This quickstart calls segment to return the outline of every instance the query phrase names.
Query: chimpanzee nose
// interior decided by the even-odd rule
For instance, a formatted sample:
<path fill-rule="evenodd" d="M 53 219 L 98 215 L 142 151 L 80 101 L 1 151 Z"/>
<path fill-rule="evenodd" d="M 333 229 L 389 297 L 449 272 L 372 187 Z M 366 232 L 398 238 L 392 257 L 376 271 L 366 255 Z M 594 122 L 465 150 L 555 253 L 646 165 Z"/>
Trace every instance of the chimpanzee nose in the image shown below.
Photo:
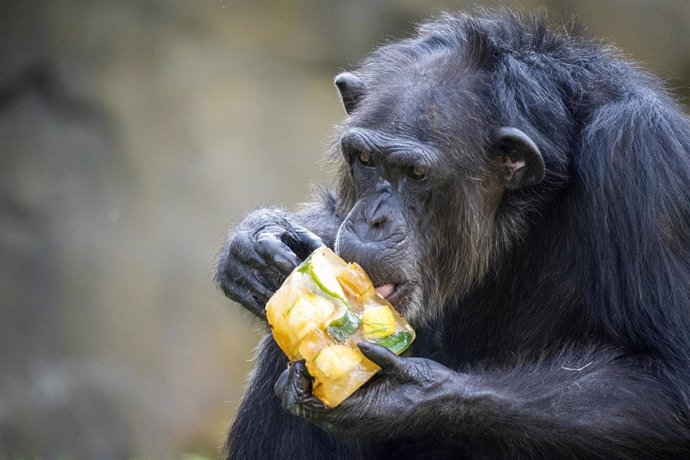
<path fill-rule="evenodd" d="M 389 211 L 386 206 L 382 206 L 385 195 L 381 194 L 378 195 L 365 206 L 363 212 L 365 220 L 372 230 L 378 229 L 384 226 L 389 219 L 387 213 Z"/>
<path fill-rule="evenodd" d="M 361 213 L 360 218 L 356 220 L 354 227 L 357 234 L 363 241 L 381 241 L 387 239 L 396 238 L 403 239 L 405 234 L 406 225 L 400 209 L 400 204 L 395 196 L 387 191 L 373 194 L 366 198 Z"/>

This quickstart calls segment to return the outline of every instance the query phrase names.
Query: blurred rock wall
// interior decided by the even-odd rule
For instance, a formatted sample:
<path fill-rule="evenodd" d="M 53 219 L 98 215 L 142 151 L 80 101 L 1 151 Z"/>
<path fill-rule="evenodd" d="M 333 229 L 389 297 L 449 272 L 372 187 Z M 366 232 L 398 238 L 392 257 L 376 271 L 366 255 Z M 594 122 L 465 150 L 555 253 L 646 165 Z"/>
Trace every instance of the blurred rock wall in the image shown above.
<path fill-rule="evenodd" d="M 331 83 L 333 75 L 356 62 L 378 42 L 412 32 L 412 23 L 439 11 L 472 8 L 476 2 L 390 0 L 162 1 L 0 1 L 0 459 L 40 455 L 44 458 L 175 458 L 186 452 L 214 457 L 241 395 L 260 327 L 216 291 L 211 280 L 213 259 L 227 227 L 255 207 L 270 203 L 292 206 L 309 195 L 309 182 L 328 175 L 318 165 L 333 126 L 343 115 Z M 504 4 L 547 7 L 557 21 L 578 14 L 594 36 L 609 39 L 662 76 L 680 96 L 690 92 L 690 3 L 686 0 L 510 1 Z"/>

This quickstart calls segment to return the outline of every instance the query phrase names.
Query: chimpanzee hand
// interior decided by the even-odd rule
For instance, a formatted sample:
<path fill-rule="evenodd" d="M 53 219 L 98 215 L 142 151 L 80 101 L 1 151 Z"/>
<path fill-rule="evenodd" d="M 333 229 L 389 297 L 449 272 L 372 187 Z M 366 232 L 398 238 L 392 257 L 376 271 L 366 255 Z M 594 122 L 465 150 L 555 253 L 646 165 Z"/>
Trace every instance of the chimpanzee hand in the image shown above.
<path fill-rule="evenodd" d="M 320 238 L 305 228 L 289 220 L 281 211 L 266 209 L 251 213 L 228 238 L 218 259 L 216 280 L 226 296 L 242 305 L 260 318 L 265 318 L 265 304 L 294 268 L 314 250 L 324 244 Z"/>
<path fill-rule="evenodd" d="M 384 375 L 375 379 L 359 389 L 337 407 L 330 409 L 311 394 L 311 378 L 303 361 L 296 362 L 282 373 L 275 385 L 275 392 L 282 402 L 283 408 L 294 415 L 301 416 L 333 434 L 344 437 L 387 438 L 410 433 L 414 425 L 416 433 L 436 427 L 442 422 L 441 414 L 448 412 L 461 384 L 463 376 L 431 360 L 420 358 L 407 358 L 399 357 L 384 347 L 367 342 L 359 342 L 359 348 L 367 358 L 381 367 Z"/>

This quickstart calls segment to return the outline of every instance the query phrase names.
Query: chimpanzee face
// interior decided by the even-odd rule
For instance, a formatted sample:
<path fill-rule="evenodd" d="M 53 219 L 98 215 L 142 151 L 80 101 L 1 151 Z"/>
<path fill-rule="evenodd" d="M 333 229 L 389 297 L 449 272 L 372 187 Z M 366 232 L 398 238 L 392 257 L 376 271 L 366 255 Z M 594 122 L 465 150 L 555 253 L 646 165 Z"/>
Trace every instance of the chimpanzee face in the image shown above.
<path fill-rule="evenodd" d="M 346 109 L 350 116 L 342 128 L 339 147 L 349 172 L 343 186 L 349 189 L 342 195 L 352 197 L 345 210 L 346 215 L 337 236 L 336 249 L 344 259 L 357 262 L 367 270 L 380 294 L 387 298 L 412 321 L 425 321 L 438 313 L 431 305 L 443 305 L 449 296 L 462 294 L 484 275 L 497 245 L 495 223 L 501 199 L 505 191 L 539 181 L 541 155 L 532 142 L 521 132 L 512 128 L 493 129 L 489 110 L 480 103 L 485 99 L 479 74 L 470 77 L 462 73 L 453 80 L 444 80 L 443 73 L 430 74 L 413 68 L 409 73 L 383 79 L 370 76 L 366 82 L 348 72 L 335 78 Z"/>
<path fill-rule="evenodd" d="M 413 138 L 404 138 L 398 135 L 392 136 L 383 131 L 359 127 L 354 127 L 345 131 L 341 139 L 341 148 L 346 162 L 349 166 L 357 200 L 344 221 L 338 233 L 336 248 L 345 259 L 359 262 L 370 274 L 379 293 L 386 297 L 408 315 L 413 316 L 420 302 L 423 289 L 423 280 L 420 274 L 420 257 L 424 252 L 424 220 L 426 216 L 425 204 L 431 200 L 432 184 L 430 168 L 432 154 L 424 144 Z"/>

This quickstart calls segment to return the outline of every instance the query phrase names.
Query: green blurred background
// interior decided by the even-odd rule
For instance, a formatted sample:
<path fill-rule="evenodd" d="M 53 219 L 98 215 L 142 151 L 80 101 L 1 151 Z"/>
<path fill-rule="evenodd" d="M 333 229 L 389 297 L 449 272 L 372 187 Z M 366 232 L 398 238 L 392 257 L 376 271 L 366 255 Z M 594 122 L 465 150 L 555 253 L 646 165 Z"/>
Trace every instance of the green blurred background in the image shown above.
<path fill-rule="evenodd" d="M 253 208 L 271 203 L 291 207 L 308 196 L 310 183 L 328 176 L 319 166 L 334 124 L 344 117 L 331 80 L 336 73 L 353 65 L 378 43 L 412 33 L 414 23 L 442 10 L 470 10 L 479 4 L 516 6 L 528 11 L 541 6 L 559 23 L 578 16 L 593 36 L 607 39 L 666 80 L 677 95 L 690 95 L 690 0 L 592 0 L 497 2 L 387 0 L 220 1 L 0 1 L 0 458 L 183 458 L 187 453 L 214 458 L 242 393 L 260 326 L 218 293 L 211 280 L 214 257 L 227 228 Z"/>

